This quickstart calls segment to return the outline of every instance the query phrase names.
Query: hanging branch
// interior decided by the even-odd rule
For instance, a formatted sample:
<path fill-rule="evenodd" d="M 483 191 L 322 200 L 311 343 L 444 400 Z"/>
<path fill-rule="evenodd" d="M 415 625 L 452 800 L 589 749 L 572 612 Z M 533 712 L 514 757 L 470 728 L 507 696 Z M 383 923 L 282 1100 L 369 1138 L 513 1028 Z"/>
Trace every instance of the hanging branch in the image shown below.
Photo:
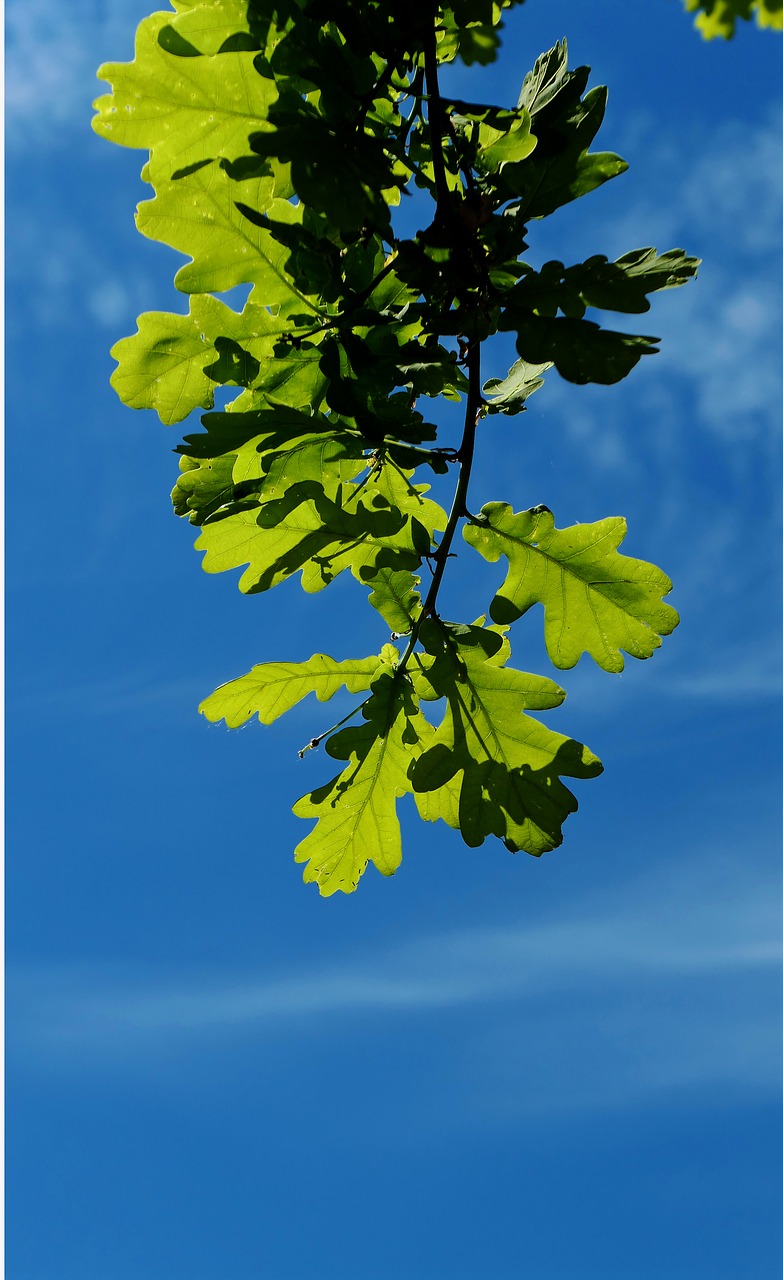
<path fill-rule="evenodd" d="M 173 508 L 197 527 L 207 573 L 241 569 L 240 590 L 260 595 L 297 574 L 309 594 L 348 574 L 367 597 L 378 626 L 378 652 L 340 660 L 317 651 L 306 661 L 265 661 L 215 690 L 200 706 L 206 718 L 236 727 L 255 717 L 266 726 L 310 694 L 325 702 L 341 691 L 360 700 L 299 753 L 320 745 L 345 767 L 296 803 L 294 813 L 315 823 L 294 854 L 323 895 L 354 889 L 369 862 L 390 876 L 402 860 L 397 799 L 412 793 L 422 819 L 455 826 L 472 847 L 498 835 L 508 849 L 538 855 L 557 846 L 576 801 L 564 780 L 593 778 L 602 766 L 588 747 L 542 725 L 528 713 L 563 701 L 559 684 L 510 667 L 509 627 L 539 603 L 549 658 L 562 671 L 587 653 L 605 672 L 618 672 L 627 656 L 648 658 L 677 624 L 665 573 L 619 552 L 626 525 L 618 517 L 558 530 L 549 508 L 490 502 L 474 517 L 467 504 L 480 418 L 519 414 L 550 372 L 576 383 L 615 384 L 656 348 L 656 339 L 604 328 L 584 311 L 645 312 L 650 294 L 693 277 L 697 262 L 680 251 L 635 250 L 612 263 L 601 256 L 536 272 L 522 259 L 529 227 L 625 170 L 619 156 L 588 150 L 603 118 L 605 90 L 583 95 L 587 74 L 569 70 L 564 43 L 542 55 L 524 82 L 519 105 L 506 110 L 473 101 L 458 104 L 467 126 L 458 135 L 440 96 L 438 61 L 486 62 L 508 1 L 472 8 L 366 0 L 335 7 L 254 0 L 252 32 L 236 5 L 213 17 L 207 37 L 189 6 L 142 22 L 134 62 L 101 68 L 113 91 L 98 100 L 95 129 L 107 139 L 149 152 L 145 175 L 155 194 L 138 209 L 138 229 L 187 257 L 174 282 L 189 298 L 189 313 L 145 313 L 134 335 L 116 344 L 114 386 L 127 406 L 154 409 L 167 425 L 212 407 L 215 386 L 238 388 L 228 412 L 206 412 L 202 432 L 184 437 Z M 465 601 L 466 617 L 489 614 L 490 624 L 445 621 L 437 605 L 461 524 L 464 553 L 508 565 L 502 586 Z M 424 406 L 440 399 L 465 402 L 459 448 L 442 447 Z M 434 204 L 426 229 L 400 239 L 397 212 L 415 183 Z M 482 389 L 482 365 L 498 360 L 491 339 L 512 333 L 520 359 Z M 449 514 L 428 495 L 427 467 L 456 477 Z M 240 284 L 252 287 L 241 315 L 216 297 Z M 426 564 L 432 575 L 422 601 L 419 573 Z M 407 92 L 413 105 L 402 120 L 398 101 Z"/>

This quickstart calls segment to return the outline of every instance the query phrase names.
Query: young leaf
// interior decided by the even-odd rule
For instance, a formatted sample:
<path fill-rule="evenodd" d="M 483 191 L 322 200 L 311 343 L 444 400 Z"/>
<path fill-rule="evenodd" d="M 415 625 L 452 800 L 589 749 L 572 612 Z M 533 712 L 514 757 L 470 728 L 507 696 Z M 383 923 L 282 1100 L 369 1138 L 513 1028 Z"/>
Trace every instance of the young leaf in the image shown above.
<path fill-rule="evenodd" d="M 417 589 L 421 579 L 409 570 L 389 568 L 380 565 L 369 580 L 373 589 L 369 597 L 369 603 L 377 610 L 394 633 L 402 635 L 411 631 L 419 612 L 421 601 Z"/>
<path fill-rule="evenodd" d="M 168 34 L 174 35 L 184 44 L 204 55 L 216 55 L 230 42 L 242 41 L 244 47 L 249 47 L 252 39 L 248 19 L 248 0 L 208 0 L 204 3 L 195 3 L 191 0 L 174 0 L 174 7 L 179 11 L 176 15 L 166 14 L 170 24 L 161 31 L 159 38 L 165 45 Z M 253 47 L 260 47 L 255 40 Z"/>
<path fill-rule="evenodd" d="M 504 164 L 515 163 L 527 158 L 535 148 L 537 139 L 531 132 L 530 115 L 524 107 L 518 113 L 515 121 L 508 130 L 495 129 L 488 124 L 481 124 L 479 128 L 480 143 L 477 154 L 477 167 L 491 174 L 496 173 Z"/>
<path fill-rule="evenodd" d="M 505 554 L 510 569 L 489 610 L 494 621 L 507 624 L 517 619 L 537 602 L 545 609 L 545 639 L 551 662 L 560 669 L 572 668 L 586 651 L 607 672 L 621 672 L 625 664 L 620 649 L 637 658 L 648 658 L 678 623 L 677 611 L 660 599 L 673 588 L 664 572 L 649 563 L 621 555 L 616 551 L 626 534 L 626 521 L 617 517 L 557 530 L 550 510 L 541 507 L 515 514 L 506 503 L 490 503 L 483 507 L 478 520 L 465 525 L 464 539 L 492 563 Z"/>
<path fill-rule="evenodd" d="M 588 68 L 567 71 L 567 48 L 564 42 L 541 57 L 523 86 L 519 104 L 527 108 L 538 144 L 531 156 L 519 164 L 503 167 L 502 176 L 506 197 L 515 200 L 525 220 L 547 216 L 563 205 L 586 194 L 627 169 L 627 163 L 614 153 L 591 153 L 588 149 L 602 123 L 606 107 L 607 90 L 600 86 L 581 96 L 587 80 Z"/>
<path fill-rule="evenodd" d="M 512 415 L 522 412 L 525 407 L 525 400 L 543 385 L 544 380 L 541 375 L 553 366 L 548 363 L 532 365 L 520 359 L 513 365 L 505 379 L 489 379 L 484 386 L 485 405 L 487 414 L 502 413 Z"/>
<path fill-rule="evenodd" d="M 171 493 L 172 504 L 176 515 L 187 518 L 193 525 L 200 525 L 227 503 L 231 502 L 235 493 L 233 471 L 236 460 L 235 456 L 229 454 L 210 459 L 196 459 L 185 456 L 180 459 L 181 474 Z"/>
<path fill-rule="evenodd" d="M 255 301 L 267 307 L 295 301 L 317 321 L 315 295 L 306 296 L 286 271 L 290 250 L 274 236 L 266 223 L 250 221 L 238 206 L 252 204 L 261 216 L 268 212 L 283 225 L 296 225 L 303 217 L 303 209 L 275 196 L 275 178 L 256 178 L 234 183 L 222 166 L 211 164 L 188 176 L 186 200 L 177 183 L 159 183 L 155 199 L 140 203 L 137 216 L 137 227 L 144 236 L 166 243 L 192 259 L 176 273 L 175 284 L 184 293 L 224 292 L 239 284 L 248 283 L 256 285 Z"/>
<path fill-rule="evenodd" d="M 256 715 L 262 724 L 269 725 L 313 691 L 321 702 L 329 701 L 342 686 L 352 694 L 369 689 L 384 660 L 388 662 L 389 655 L 337 661 L 325 654 L 315 654 L 305 662 L 271 662 L 254 666 L 249 673 L 222 685 L 199 705 L 199 710 L 212 723 L 223 719 L 230 728 L 237 728 Z"/>
<path fill-rule="evenodd" d="M 137 334 L 117 342 L 110 353 L 119 364 L 110 381 L 123 402 L 132 408 L 153 408 L 166 426 L 181 421 L 197 407 L 211 408 L 214 401 L 214 388 L 217 382 L 231 382 L 246 386 L 258 372 L 258 361 L 238 344 L 247 339 L 249 316 L 238 314 L 208 293 L 191 296 L 188 316 L 156 312 L 139 316 Z M 212 365 L 212 372 L 221 355 L 215 343 L 231 344 L 236 353 L 233 372 L 229 376 L 213 377 L 206 371 Z"/>
<path fill-rule="evenodd" d="M 296 847 L 295 861 L 308 863 L 304 873 L 304 882 L 316 882 L 323 897 L 339 891 L 352 893 L 370 860 L 384 876 L 393 875 L 400 864 L 402 856 L 399 822 L 396 812 L 396 800 L 411 789 L 408 772 L 430 730 L 419 713 L 417 704 L 408 682 L 386 667 L 373 680 L 371 697 L 362 710 L 364 725 L 344 729 L 329 739 L 325 750 L 334 758 L 351 762 L 335 779 L 301 798 L 293 808 L 297 817 L 318 819 L 314 830 Z"/>

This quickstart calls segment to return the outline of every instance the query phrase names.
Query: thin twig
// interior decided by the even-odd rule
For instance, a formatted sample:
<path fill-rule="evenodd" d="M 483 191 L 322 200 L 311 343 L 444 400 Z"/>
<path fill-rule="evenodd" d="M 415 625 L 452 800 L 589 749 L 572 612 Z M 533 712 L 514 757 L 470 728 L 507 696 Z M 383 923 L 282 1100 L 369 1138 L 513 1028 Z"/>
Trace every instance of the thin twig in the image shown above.
<path fill-rule="evenodd" d="M 298 753 L 300 759 L 304 758 L 307 751 L 318 747 L 322 741 L 336 730 L 353 718 L 365 707 L 370 700 L 369 697 L 360 704 L 345 716 L 328 729 L 316 737 L 312 738 Z"/>
<path fill-rule="evenodd" d="M 438 548 L 431 558 L 435 565 L 433 577 L 419 615 L 413 626 L 405 652 L 397 668 L 397 674 L 403 673 L 413 653 L 424 619 L 435 614 L 436 601 L 455 533 L 460 519 L 470 518 L 466 503 L 475 446 L 475 438 L 481 399 L 480 342 L 474 342 L 468 351 L 467 358 L 469 385 L 462 441 L 457 454 L 460 465 L 460 472 L 446 528 Z"/>

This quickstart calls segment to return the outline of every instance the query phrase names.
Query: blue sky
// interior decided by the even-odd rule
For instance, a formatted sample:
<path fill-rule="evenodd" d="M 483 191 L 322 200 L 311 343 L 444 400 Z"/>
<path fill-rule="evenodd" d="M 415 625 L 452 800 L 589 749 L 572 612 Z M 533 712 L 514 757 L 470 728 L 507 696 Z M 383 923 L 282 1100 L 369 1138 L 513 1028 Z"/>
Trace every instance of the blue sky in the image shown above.
<path fill-rule="evenodd" d="M 305 829 L 289 805 L 329 772 L 321 752 L 299 763 L 296 748 L 331 722 L 330 708 L 306 702 L 276 727 L 228 732 L 196 716 L 199 699 L 258 660 L 376 651 L 386 638 L 347 581 L 309 598 L 292 581 L 270 597 L 242 598 L 232 575 L 206 576 L 168 505 L 176 431 L 122 407 L 109 386 L 109 348 L 144 309 L 186 309 L 170 283 L 176 256 L 134 232 L 141 155 L 103 144 L 88 129 L 97 63 L 130 57 L 134 25 L 148 10 L 134 0 L 8 0 L 9 798 L 9 1277 L 19 1280 L 566 1280 L 774 1280 L 783 1270 L 780 939 L 781 465 L 783 382 L 783 100 L 780 38 L 743 28 L 731 46 L 703 45 L 673 0 L 531 0 L 513 15 L 500 65 L 478 76 L 471 93 L 511 102 L 533 58 L 560 37 L 611 93 L 600 145 L 629 159 L 630 172 L 534 231 L 531 261 L 680 246 L 705 260 L 698 282 L 655 299 L 645 326 L 663 346 L 618 388 L 575 388 L 550 378 L 522 420 L 486 426 L 470 502 L 547 503 L 561 525 L 625 513 L 628 552 L 663 565 L 684 621 L 653 659 L 610 678 L 585 660 L 560 678 L 570 696 L 549 723 L 588 742 L 607 766 L 600 780 L 584 783 L 561 849 L 536 861 L 494 843 L 469 851 L 451 830 L 423 825 L 403 803 L 404 865 L 391 881 L 369 870 L 354 896 L 320 900 L 290 858 Z M 447 601 L 454 616 L 473 617 L 486 607 L 492 570 L 466 562 Z M 535 613 L 515 627 L 515 663 L 547 673 Z"/>

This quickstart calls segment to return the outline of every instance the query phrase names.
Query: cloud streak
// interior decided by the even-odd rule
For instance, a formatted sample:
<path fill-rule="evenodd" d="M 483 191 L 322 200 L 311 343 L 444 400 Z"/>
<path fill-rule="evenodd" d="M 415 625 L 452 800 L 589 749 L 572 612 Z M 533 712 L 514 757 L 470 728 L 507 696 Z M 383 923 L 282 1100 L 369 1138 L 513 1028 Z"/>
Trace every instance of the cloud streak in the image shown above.
<path fill-rule="evenodd" d="M 706 991 L 718 989 L 728 981 L 766 978 L 780 974 L 783 950 L 772 882 L 726 873 L 718 857 L 681 873 L 630 885 L 607 907 L 588 903 L 561 918 L 530 925 L 522 921 L 499 928 L 474 928 L 422 937 L 369 962 L 365 954 L 325 970 L 313 969 L 281 975 L 228 975 L 222 980 L 191 977 L 149 982 L 117 973 L 111 981 L 93 969 L 21 974 L 16 985 L 17 1016 L 25 1049 L 35 1057 L 87 1059 L 146 1052 L 151 1042 L 175 1047 L 198 1036 L 228 1037 L 237 1032 L 271 1038 L 294 1031 L 323 1035 L 324 1020 L 357 1019 L 382 1012 L 406 1019 L 421 1012 L 495 1008 L 501 1023 L 511 1009 L 537 1009 L 543 999 L 556 1012 L 601 1000 L 610 992 L 624 998 L 633 990 L 641 1003 L 695 983 Z"/>

